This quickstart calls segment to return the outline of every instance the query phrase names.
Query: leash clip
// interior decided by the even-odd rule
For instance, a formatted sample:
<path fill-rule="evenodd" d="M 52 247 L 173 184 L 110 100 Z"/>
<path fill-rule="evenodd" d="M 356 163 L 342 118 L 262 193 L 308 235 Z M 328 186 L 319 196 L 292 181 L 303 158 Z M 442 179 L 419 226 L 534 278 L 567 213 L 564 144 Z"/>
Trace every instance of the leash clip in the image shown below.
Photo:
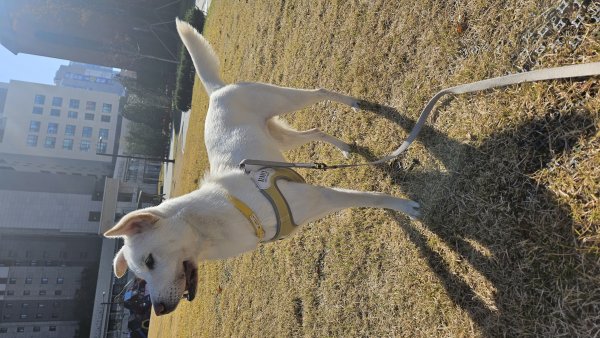
<path fill-rule="evenodd" d="M 314 162 L 313 164 L 313 168 L 316 169 L 324 170 L 330 169 L 327 164 L 320 162 Z"/>

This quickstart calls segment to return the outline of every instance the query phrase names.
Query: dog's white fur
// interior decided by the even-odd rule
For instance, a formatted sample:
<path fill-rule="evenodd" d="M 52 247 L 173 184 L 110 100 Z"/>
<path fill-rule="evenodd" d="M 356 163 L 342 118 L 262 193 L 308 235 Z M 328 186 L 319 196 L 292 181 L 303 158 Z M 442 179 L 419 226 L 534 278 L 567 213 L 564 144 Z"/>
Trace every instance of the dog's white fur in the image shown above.
<path fill-rule="evenodd" d="M 115 258 L 114 264 L 116 276 L 122 276 L 128 267 L 139 277 L 146 280 L 151 290 L 151 298 L 157 314 L 168 313 L 176 307 L 186 288 L 186 273 L 183 262 L 206 260 L 232 257 L 256 249 L 259 241 L 250 223 L 228 200 L 227 195 L 231 194 L 246 203 L 257 215 L 266 232 L 265 239 L 275 236 L 276 219 L 272 206 L 259 191 L 250 176 L 238 168 L 240 161 L 247 158 L 274 161 L 285 161 L 281 152 L 312 141 L 324 141 L 336 146 L 347 156 L 350 147 L 342 141 L 318 130 L 296 131 L 280 121 L 278 115 L 298 110 L 320 101 L 331 100 L 357 108 L 358 99 L 323 89 L 303 90 L 258 83 L 225 84 L 219 76 L 218 60 L 208 42 L 188 24 L 177 20 L 177 29 L 192 58 L 198 74 L 210 98 L 210 102 L 205 124 L 205 141 L 210 164 L 210 168 L 198 190 L 183 196 L 167 200 L 158 206 L 135 211 L 127 215 L 116 225 L 104 234 L 108 237 L 123 237 L 126 243 Z M 417 218 L 419 205 L 412 201 L 374 192 L 364 192 L 322 187 L 305 184 L 281 181 L 277 184 L 287 200 L 296 223 L 305 224 L 345 208 L 358 207 L 388 208 Z M 151 253 L 155 263 L 152 270 L 144 262 Z"/>

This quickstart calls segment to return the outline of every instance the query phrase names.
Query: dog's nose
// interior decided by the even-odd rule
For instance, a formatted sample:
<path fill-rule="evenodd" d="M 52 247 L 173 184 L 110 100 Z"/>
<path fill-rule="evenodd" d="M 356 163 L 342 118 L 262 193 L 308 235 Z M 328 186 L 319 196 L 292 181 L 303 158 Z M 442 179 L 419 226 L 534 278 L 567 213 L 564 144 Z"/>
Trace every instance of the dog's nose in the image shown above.
<path fill-rule="evenodd" d="M 153 304 L 153 307 L 156 315 L 159 316 L 168 313 L 164 304 L 163 303 L 159 303 L 157 304 Z"/>

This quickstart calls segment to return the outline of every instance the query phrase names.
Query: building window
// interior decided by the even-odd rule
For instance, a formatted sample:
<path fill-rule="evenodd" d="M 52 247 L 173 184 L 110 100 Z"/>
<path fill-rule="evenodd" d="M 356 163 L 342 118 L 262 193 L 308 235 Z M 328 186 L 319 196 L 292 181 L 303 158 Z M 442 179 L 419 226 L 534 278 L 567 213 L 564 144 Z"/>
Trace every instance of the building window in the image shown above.
<path fill-rule="evenodd" d="M 25 284 L 32 284 L 32 279 L 31 277 L 27 277 L 25 280 Z"/>
<path fill-rule="evenodd" d="M 48 123 L 47 132 L 49 134 L 57 134 L 58 130 L 58 123 Z"/>
<path fill-rule="evenodd" d="M 41 95 L 37 94 L 39 95 L 35 95 L 34 102 L 35 104 L 42 105 L 45 103 L 45 95 Z"/>
<path fill-rule="evenodd" d="M 23 292 L 23 296 L 29 296 L 30 294 L 30 290 L 24 290 Z"/>
<path fill-rule="evenodd" d="M 22 303 L 21 306 L 23 308 L 28 308 L 29 307 L 29 303 Z"/>
<path fill-rule="evenodd" d="M 107 115 L 102 115 L 101 117 L 101 121 L 104 122 L 110 122 L 111 118 L 111 116 Z"/>
<path fill-rule="evenodd" d="M 76 126 L 74 125 L 66 125 L 65 132 L 65 136 L 75 136 Z"/>
<path fill-rule="evenodd" d="M 54 295 L 58 296 L 62 295 L 62 290 L 55 290 Z"/>
<path fill-rule="evenodd" d="M 44 317 L 43 316 L 41 313 L 37 313 L 36 315 L 36 319 L 40 319 Z"/>
<path fill-rule="evenodd" d="M 90 113 L 85 113 L 84 118 L 86 120 L 94 120 L 94 114 Z"/>
<path fill-rule="evenodd" d="M 46 277 L 42 277 L 41 280 L 41 284 L 48 284 L 48 278 Z"/>
<path fill-rule="evenodd" d="M 118 193 L 117 200 L 120 202 L 131 202 L 133 198 L 133 194 L 131 193 Z"/>
<path fill-rule="evenodd" d="M 54 109 L 54 108 L 50 110 L 50 115 L 52 116 L 59 117 L 61 113 L 60 109 Z"/>
<path fill-rule="evenodd" d="M 80 100 L 76 99 L 70 99 L 69 104 L 69 108 L 78 109 L 79 109 L 80 104 Z"/>
<path fill-rule="evenodd" d="M 26 332 L 25 331 L 25 327 L 17 327 L 17 331 L 15 332 L 20 333 Z M 23 319 L 27 318 L 27 315 L 21 315 L 21 319 Z"/>
<path fill-rule="evenodd" d="M 4 327 L 1 327 L 0 329 L 0 333 L 6 333 L 8 332 L 8 328 Z"/>
<path fill-rule="evenodd" d="M 96 102 L 92 101 L 87 101 L 86 104 L 86 110 L 91 111 L 95 111 L 96 109 Z"/>
<path fill-rule="evenodd" d="M 40 131 L 41 123 L 40 121 L 32 121 L 34 120 L 30 121 L 29 131 L 32 132 L 38 132 Z"/>
<path fill-rule="evenodd" d="M 56 326 L 49 326 L 49 331 L 53 332 L 56 331 Z"/>
<path fill-rule="evenodd" d="M 106 153 L 107 149 L 107 142 L 103 141 L 97 143 L 97 150 L 96 148 L 97 153 L 101 153 L 102 154 Z"/>
<path fill-rule="evenodd" d="M 85 152 L 89 151 L 89 150 L 91 146 L 91 142 L 88 140 L 81 140 L 80 147 L 80 151 L 84 151 Z"/>
<path fill-rule="evenodd" d="M 76 111 L 68 111 L 68 118 L 73 119 L 77 119 L 78 117 L 78 112 Z"/>
<path fill-rule="evenodd" d="M 44 145 L 45 148 L 47 148 L 51 149 L 55 148 L 56 141 L 56 137 L 46 137 Z"/>
<path fill-rule="evenodd" d="M 63 102 L 63 98 L 61 97 L 53 97 L 52 102 L 52 106 L 59 107 L 61 107 Z"/>
<path fill-rule="evenodd" d="M 9 284 L 16 284 L 17 279 L 15 278 L 9 278 Z"/>
<path fill-rule="evenodd" d="M 92 127 L 83 127 L 82 133 L 82 137 L 89 138 L 91 138 L 93 133 L 93 131 Z"/>
<path fill-rule="evenodd" d="M 58 302 L 53 302 L 53 308 L 57 308 L 60 307 L 60 303 Z"/>
<path fill-rule="evenodd" d="M 44 308 L 45 306 L 45 304 L 43 303 L 38 303 L 38 308 Z"/>
<path fill-rule="evenodd" d="M 58 277 L 56 281 L 56 284 L 63 284 L 64 282 L 64 278 L 60 277 Z"/>
<path fill-rule="evenodd" d="M 109 135 L 109 130 L 104 128 L 100 128 L 99 131 L 99 138 L 100 136 L 103 140 L 107 140 Z"/>
<path fill-rule="evenodd" d="M 34 114 L 41 115 L 43 114 L 43 108 L 41 107 L 33 107 L 32 113 Z"/>
<path fill-rule="evenodd" d="M 68 150 L 72 150 L 73 148 L 73 139 L 64 139 L 63 142 L 63 147 L 61 148 Z"/>
<path fill-rule="evenodd" d="M 36 135 L 28 135 L 27 140 L 27 145 L 31 147 L 33 147 L 37 146 L 38 138 L 38 136 Z"/>
<path fill-rule="evenodd" d="M 33 328 L 33 332 L 40 332 L 41 330 L 42 329 L 38 326 L 34 326 Z"/>
<path fill-rule="evenodd" d="M 21 314 L 20 317 L 20 319 L 27 319 L 28 317 L 28 315 L 26 314 Z M 21 332 L 23 332 L 22 330 Z"/>
<path fill-rule="evenodd" d="M 93 212 L 89 212 L 89 214 L 88 221 L 93 222 L 101 221 L 100 220 L 100 212 L 92 211 Z"/>
<path fill-rule="evenodd" d="M 112 104 L 104 103 L 103 102 L 102 111 L 104 113 L 111 113 L 112 111 Z"/>
<path fill-rule="evenodd" d="M 59 318 L 58 314 L 56 313 L 52 313 L 51 316 L 52 319 L 55 319 Z"/>
<path fill-rule="evenodd" d="M 46 290 L 40 290 L 39 293 L 40 296 L 45 296 L 46 294 Z"/>
<path fill-rule="evenodd" d="M 9 314 L 4 314 L 3 317 L 5 319 L 10 319 L 11 317 L 11 315 Z"/>
<path fill-rule="evenodd" d="M 12 308 L 13 306 L 13 304 L 11 303 L 6 303 L 5 306 L 5 308 Z"/>

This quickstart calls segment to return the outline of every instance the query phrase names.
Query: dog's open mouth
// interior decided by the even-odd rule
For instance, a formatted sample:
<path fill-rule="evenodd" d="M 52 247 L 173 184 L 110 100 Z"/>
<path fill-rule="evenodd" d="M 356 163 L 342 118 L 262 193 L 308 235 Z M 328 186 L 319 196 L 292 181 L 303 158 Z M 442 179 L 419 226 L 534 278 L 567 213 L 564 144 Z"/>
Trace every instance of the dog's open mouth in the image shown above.
<path fill-rule="evenodd" d="M 185 290 L 183 296 L 185 298 L 189 301 L 191 301 L 195 298 L 198 279 L 198 269 L 194 263 L 190 261 L 185 261 L 183 262 L 185 277 Z"/>

